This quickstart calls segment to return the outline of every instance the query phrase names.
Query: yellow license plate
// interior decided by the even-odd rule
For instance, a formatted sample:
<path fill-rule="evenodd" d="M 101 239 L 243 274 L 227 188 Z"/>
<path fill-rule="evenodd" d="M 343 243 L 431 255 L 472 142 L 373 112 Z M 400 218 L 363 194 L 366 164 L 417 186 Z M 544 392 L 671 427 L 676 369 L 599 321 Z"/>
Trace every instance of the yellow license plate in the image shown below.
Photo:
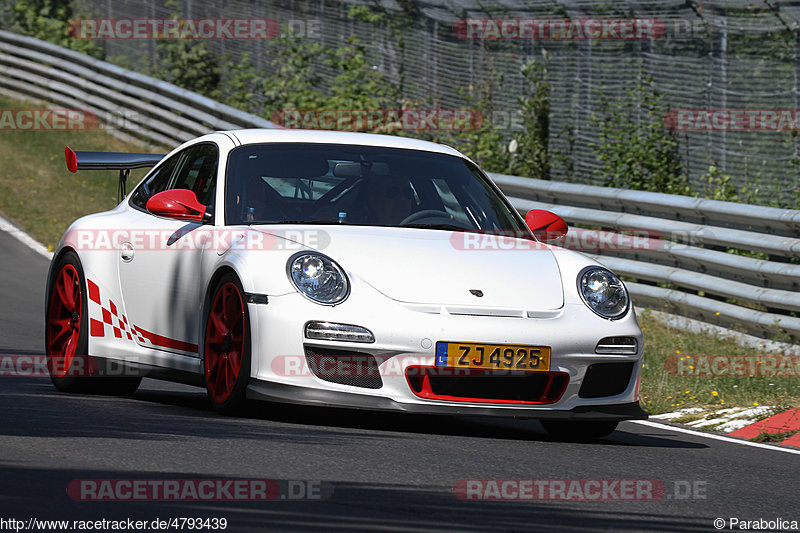
<path fill-rule="evenodd" d="M 436 345 L 436 351 L 435 366 L 441 367 L 471 368 L 505 370 L 528 371 L 549 371 L 550 365 L 551 347 L 544 346 L 469 343 L 449 342 L 439 341 Z"/>

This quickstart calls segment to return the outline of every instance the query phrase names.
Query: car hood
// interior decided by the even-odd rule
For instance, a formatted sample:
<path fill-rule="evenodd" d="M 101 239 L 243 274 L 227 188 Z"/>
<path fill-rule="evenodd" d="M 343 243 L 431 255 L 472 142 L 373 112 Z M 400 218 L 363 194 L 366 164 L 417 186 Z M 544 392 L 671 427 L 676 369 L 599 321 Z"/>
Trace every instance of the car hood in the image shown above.
<path fill-rule="evenodd" d="M 300 231 L 314 233 L 314 239 L 304 239 L 307 246 L 325 254 L 338 262 L 349 275 L 358 277 L 391 299 L 412 304 L 430 304 L 448 307 L 473 307 L 522 310 L 553 310 L 563 307 L 564 300 L 562 282 L 557 261 L 547 245 L 522 239 L 437 230 L 348 226 L 306 226 Z"/>

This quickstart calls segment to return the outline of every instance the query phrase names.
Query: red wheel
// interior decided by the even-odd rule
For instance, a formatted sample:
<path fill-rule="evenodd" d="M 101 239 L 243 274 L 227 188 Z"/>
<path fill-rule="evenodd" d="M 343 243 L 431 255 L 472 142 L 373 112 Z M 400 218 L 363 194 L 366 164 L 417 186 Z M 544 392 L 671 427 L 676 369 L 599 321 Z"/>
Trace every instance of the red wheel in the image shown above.
<path fill-rule="evenodd" d="M 88 305 L 85 289 L 86 285 L 82 268 L 77 255 L 70 250 L 61 257 L 53 270 L 53 276 L 50 281 L 45 321 L 46 327 L 45 337 L 48 370 L 55 388 L 64 392 L 94 393 L 118 395 L 129 395 L 134 393 L 141 381 L 141 377 L 102 376 L 103 372 L 99 368 L 98 359 L 88 356 Z"/>
<path fill-rule="evenodd" d="M 52 284 L 50 302 L 47 317 L 47 327 L 46 342 L 48 359 L 47 360 L 50 375 L 56 378 L 63 378 L 68 374 L 77 353 L 83 354 L 81 339 L 81 327 L 84 321 L 83 316 L 83 298 L 82 285 L 79 273 L 73 264 L 65 263 L 56 274 Z"/>
<path fill-rule="evenodd" d="M 250 375 L 250 356 L 249 319 L 241 287 L 234 275 L 226 275 L 218 284 L 212 296 L 207 317 L 204 350 L 204 370 L 207 392 L 212 405 L 219 411 L 228 414 L 238 410 L 244 405 L 246 388 Z"/>

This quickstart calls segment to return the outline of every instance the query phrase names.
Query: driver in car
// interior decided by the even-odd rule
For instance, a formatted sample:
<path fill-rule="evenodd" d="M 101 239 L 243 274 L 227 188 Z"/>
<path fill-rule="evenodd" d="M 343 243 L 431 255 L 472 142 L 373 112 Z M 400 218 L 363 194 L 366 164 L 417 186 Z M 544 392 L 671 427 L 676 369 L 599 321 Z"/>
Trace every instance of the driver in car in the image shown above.
<path fill-rule="evenodd" d="M 400 177 L 388 176 L 384 177 L 373 177 L 365 181 L 363 185 L 365 193 L 364 197 L 366 212 L 364 222 L 370 224 L 388 226 L 396 226 L 411 214 L 416 205 L 414 190 L 408 177 Z"/>

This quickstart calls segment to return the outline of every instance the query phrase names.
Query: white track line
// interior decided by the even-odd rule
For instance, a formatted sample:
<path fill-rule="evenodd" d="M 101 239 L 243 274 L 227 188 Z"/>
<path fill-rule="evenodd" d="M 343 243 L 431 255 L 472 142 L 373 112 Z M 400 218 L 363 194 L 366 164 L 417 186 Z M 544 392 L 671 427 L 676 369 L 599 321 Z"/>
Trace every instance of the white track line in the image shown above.
<path fill-rule="evenodd" d="M 737 444 L 765 449 L 793 454 L 800 455 L 800 448 L 794 449 L 787 447 L 781 447 L 724 436 L 711 433 L 697 431 L 681 427 L 649 421 L 640 420 L 630 421 L 631 423 L 637 424 L 684 433 L 701 437 Z"/>
<path fill-rule="evenodd" d="M 45 246 L 34 239 L 28 234 L 4 217 L 0 216 L 0 230 L 10 234 L 13 237 L 36 252 L 45 257 L 51 259 L 53 255 Z"/>

